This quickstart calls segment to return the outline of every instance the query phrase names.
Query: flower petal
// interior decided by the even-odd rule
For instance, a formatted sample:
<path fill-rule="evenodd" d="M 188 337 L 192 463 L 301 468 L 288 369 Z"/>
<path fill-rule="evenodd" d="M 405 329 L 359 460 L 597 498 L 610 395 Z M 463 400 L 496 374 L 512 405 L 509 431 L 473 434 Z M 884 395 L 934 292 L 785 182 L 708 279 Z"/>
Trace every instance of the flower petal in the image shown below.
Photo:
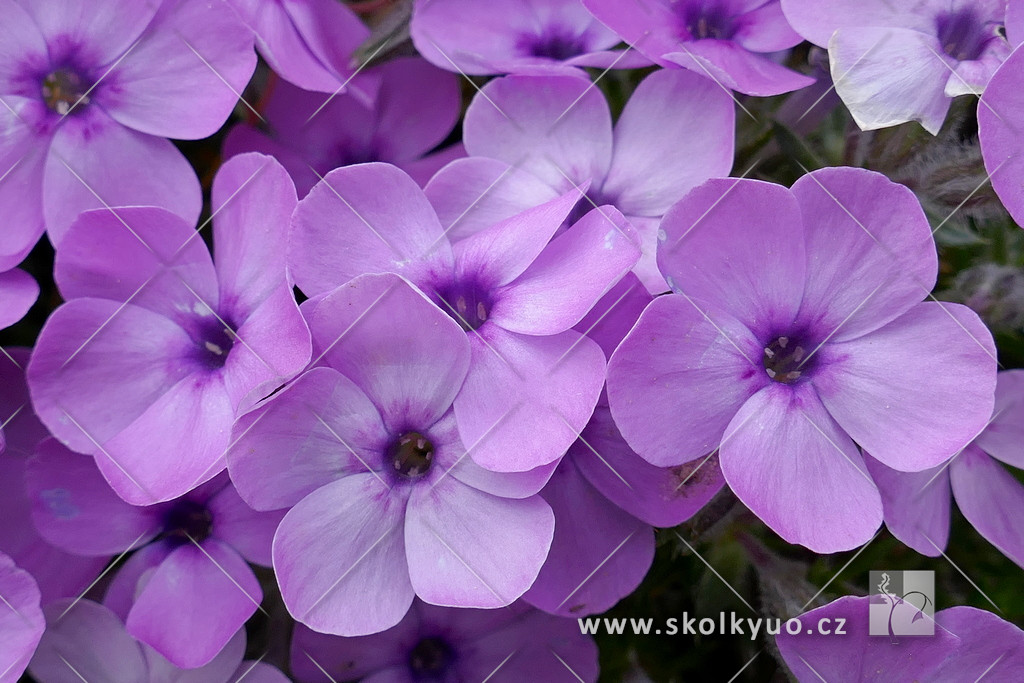
<path fill-rule="evenodd" d="M 375 633 L 396 625 L 409 609 L 415 593 L 410 582 L 403 528 L 406 504 L 397 494 L 388 491 L 373 473 L 349 476 L 328 484 L 307 496 L 287 513 L 276 534 L 273 548 L 274 566 L 284 601 L 290 613 L 300 622 L 320 632 L 349 636 Z"/>
<path fill-rule="evenodd" d="M 89 600 L 63 600 L 47 605 L 45 612 L 49 623 L 30 666 L 30 671 L 37 679 L 59 683 L 71 683 L 84 677 L 87 681 L 103 681 L 111 683 L 137 683 L 148 680 L 148 669 L 139 644 L 126 633 L 120 619 L 107 608 Z"/>
<path fill-rule="evenodd" d="M 255 511 L 242 500 L 234 486 L 229 484 L 207 502 L 207 507 L 214 521 L 212 534 L 251 563 L 269 567 L 272 563 L 271 552 L 273 537 L 284 514 L 282 510 L 266 512 Z"/>
<path fill-rule="evenodd" d="M 725 314 L 712 313 L 709 319 L 682 295 L 668 295 L 654 299 L 613 354 L 608 366 L 608 399 L 614 421 L 629 446 L 646 461 L 660 467 L 675 466 L 704 456 L 717 449 L 728 424 L 742 404 L 770 380 L 765 372 L 749 359 L 760 358 L 761 347 L 748 330 Z"/>
<path fill-rule="evenodd" d="M 1024 486 L 1000 463 L 986 455 L 974 446 L 968 446 L 950 465 L 950 478 L 954 497 L 960 510 L 980 534 L 999 549 L 1005 555 L 1024 568 L 1024 533 L 1019 522 L 1019 511 L 1024 508 Z"/>
<path fill-rule="evenodd" d="M 0 553 L 0 594 L 4 595 L 0 609 L 0 633 L 4 634 L 0 645 L 0 683 L 16 683 L 28 664 L 45 629 L 44 617 L 40 605 L 40 592 L 35 580 L 29 573 L 17 567 L 7 555 Z"/>
<path fill-rule="evenodd" d="M 0 272 L 0 330 L 21 320 L 35 302 L 39 294 L 39 286 L 31 275 L 21 270 L 16 269 L 5 272 Z"/>
<path fill-rule="evenodd" d="M 997 374 L 994 412 L 991 422 L 977 438 L 974 443 L 983 451 L 1007 464 L 1024 469 L 1024 370 L 1009 370 Z"/>
<path fill-rule="evenodd" d="M 801 544 L 818 553 L 829 553 L 852 549 L 869 541 L 882 522 L 883 514 L 879 492 L 869 476 L 860 453 L 825 410 L 810 384 L 805 383 L 793 387 L 775 384 L 762 390 L 745 403 L 730 424 L 720 450 L 722 471 L 732 490 L 747 507 L 787 542 Z"/>
<path fill-rule="evenodd" d="M 409 573 L 417 595 L 427 603 L 444 606 L 492 608 L 509 605 L 522 595 L 535 580 L 550 546 L 554 528 L 554 517 L 549 506 L 538 495 L 519 500 L 496 497 L 465 485 L 448 476 L 430 487 L 418 486 L 410 496 L 405 528 L 405 545 L 407 549 Z"/>
<path fill-rule="evenodd" d="M 889 324 L 853 341 L 822 346 L 812 381 L 829 413 L 858 444 L 885 465 L 903 471 L 916 471 L 937 466 L 977 437 L 991 416 L 994 399 L 996 361 L 992 336 L 973 310 L 956 304 L 932 302 L 919 304 Z"/>
<path fill-rule="evenodd" d="M 1024 50 L 1018 49 L 1011 54 L 989 82 L 978 108 L 979 137 L 986 170 L 990 175 L 992 186 L 1001 201 L 1019 226 L 1024 224 L 1024 197 L 1020 191 L 1020 180 L 1024 175 L 1024 147 L 1022 143 L 1021 126 L 1016 114 L 1024 109 Z M 1011 11 L 1016 7 L 1021 31 L 1016 40 L 1024 40 L 1024 3 L 1010 3 Z"/>
<path fill-rule="evenodd" d="M 937 558 L 946 547 L 949 538 L 951 515 L 951 499 L 949 464 L 944 464 L 917 472 L 902 472 L 888 467 L 865 453 L 865 461 L 872 478 L 878 487 L 882 498 L 885 525 L 893 535 L 907 546 L 926 556 Z"/>
<path fill-rule="evenodd" d="M 729 40 L 707 39 L 683 42 L 678 47 L 683 51 L 674 51 L 664 56 L 666 60 L 710 78 L 721 87 L 756 96 L 771 96 L 795 91 L 815 83 L 813 78 L 787 68 L 771 60 L 768 56 L 749 51 L 738 44 Z"/>
<path fill-rule="evenodd" d="M 4 239 L 0 243 L 0 270 L 7 270 L 19 264 L 33 247 L 45 229 L 43 206 L 43 177 L 50 141 L 42 124 L 46 116 L 44 105 L 25 97 L 4 94 L 4 106 L 0 106 L 0 166 L 0 205 L 5 207 Z"/>
<path fill-rule="evenodd" d="M 21 6 L 32 16 L 42 35 L 49 41 L 59 46 L 80 46 L 81 56 L 89 60 L 93 66 L 109 65 L 129 49 L 150 23 L 159 8 L 159 3 L 141 3 L 130 0 L 112 0 L 84 5 L 74 0 L 55 0 L 47 3 L 21 2 Z"/>

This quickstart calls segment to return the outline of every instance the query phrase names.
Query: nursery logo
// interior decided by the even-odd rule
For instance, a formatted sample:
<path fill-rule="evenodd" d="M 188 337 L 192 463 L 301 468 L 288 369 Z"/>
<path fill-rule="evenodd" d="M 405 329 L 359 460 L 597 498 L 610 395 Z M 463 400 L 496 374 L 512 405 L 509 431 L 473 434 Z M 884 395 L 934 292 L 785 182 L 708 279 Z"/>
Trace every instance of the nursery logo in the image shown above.
<path fill-rule="evenodd" d="M 869 575 L 871 588 L 869 612 L 869 634 L 873 636 L 934 636 L 934 571 L 871 571 Z"/>

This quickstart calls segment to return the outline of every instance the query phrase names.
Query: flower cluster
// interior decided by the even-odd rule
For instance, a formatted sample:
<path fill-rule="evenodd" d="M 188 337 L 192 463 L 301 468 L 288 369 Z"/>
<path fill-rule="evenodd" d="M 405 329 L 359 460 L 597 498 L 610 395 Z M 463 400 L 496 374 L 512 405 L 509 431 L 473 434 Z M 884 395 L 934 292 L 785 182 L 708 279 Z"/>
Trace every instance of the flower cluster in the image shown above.
<path fill-rule="evenodd" d="M 690 655 L 651 665 L 634 642 L 595 640 L 578 617 L 758 600 L 763 615 L 847 624 L 845 636 L 779 631 L 767 636 L 774 663 L 757 672 L 800 680 L 1024 680 L 1024 607 L 999 615 L 969 606 L 913 610 L 934 622 L 936 636 L 875 639 L 868 615 L 878 598 L 848 595 L 825 605 L 814 572 L 880 538 L 900 563 L 942 557 L 995 608 L 1002 610 L 946 553 L 965 542 L 1018 583 L 1024 566 L 1024 312 L 1012 297 L 992 308 L 943 301 L 943 284 L 970 289 L 970 272 L 1010 273 L 1024 268 L 1024 0 L 0 0 L 0 682 L 669 681 L 703 672 Z M 987 178 L 968 194 L 940 197 L 893 158 L 928 158 L 930 173 L 958 178 L 969 171 Z M 943 201 L 972 211 L 964 229 L 932 213 Z"/>

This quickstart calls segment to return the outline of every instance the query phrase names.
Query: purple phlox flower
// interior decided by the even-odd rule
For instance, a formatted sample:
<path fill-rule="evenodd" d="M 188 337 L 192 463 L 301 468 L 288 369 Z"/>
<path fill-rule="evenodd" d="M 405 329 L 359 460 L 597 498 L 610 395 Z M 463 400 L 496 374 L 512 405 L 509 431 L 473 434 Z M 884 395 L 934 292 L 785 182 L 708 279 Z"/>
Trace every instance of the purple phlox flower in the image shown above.
<path fill-rule="evenodd" d="M 43 634 L 45 625 L 40 604 L 40 591 L 32 575 L 17 566 L 11 558 L 0 552 L 0 683 L 16 683 L 24 671 Z"/>
<path fill-rule="evenodd" d="M 828 48 L 835 89 L 862 130 L 876 129 L 916 120 L 932 134 L 938 133 L 954 96 L 982 93 L 994 71 L 1010 52 L 1010 45 L 1002 34 L 1006 2 L 1002 0 L 916 0 L 910 1 L 872 0 L 852 4 L 844 0 L 781 0 L 787 18 L 800 35 L 818 46 Z"/>
<path fill-rule="evenodd" d="M 528 472 L 494 473 L 475 464 L 460 440 L 451 406 L 470 367 L 471 345 L 460 326 L 399 276 L 386 274 L 361 276 L 330 293 L 303 304 L 321 362 L 261 406 L 241 417 L 236 427 L 237 439 L 228 456 L 231 475 L 244 499 L 257 509 L 289 509 L 274 538 L 273 561 L 284 602 L 294 618 L 318 631 L 342 635 L 366 635 L 392 627 L 402 619 L 416 596 L 434 605 L 491 608 L 509 605 L 523 594 L 536 577 L 550 546 L 554 523 L 551 509 L 537 494 L 549 478 L 554 464 Z"/>
<path fill-rule="evenodd" d="M 147 204 L 164 207 L 191 222 L 197 219 L 201 206 L 198 181 L 188 161 L 166 138 L 199 139 L 213 134 L 229 115 L 256 65 L 251 36 L 226 6 L 203 0 L 92 0 L 85 2 L 38 0 L 0 0 L 0 65 L 0 130 L 0 205 L 4 206 L 4 238 L 0 247 L 0 271 L 19 263 L 47 227 L 55 244 L 60 242 L 72 221 L 84 210 L 109 206 Z"/>
<path fill-rule="evenodd" d="M 33 454 L 38 443 L 49 436 L 44 426 L 38 421 L 31 407 L 23 369 L 30 357 L 30 349 L 8 347 L 0 355 L 0 420 L 4 427 L 6 447 L 0 454 L 0 518 L 5 522 L 0 527 L 0 552 L 7 554 L 23 569 L 31 573 L 38 585 L 44 605 L 58 598 L 79 596 L 106 566 L 106 558 L 86 558 L 64 552 L 42 540 L 31 520 L 31 502 L 24 488 L 24 476 L 28 458 Z"/>
<path fill-rule="evenodd" d="M 991 335 L 974 311 L 956 304 L 923 301 L 937 281 L 937 257 L 931 229 L 914 194 L 877 173 L 860 169 L 831 167 L 805 175 L 791 189 L 751 179 L 710 180 L 673 207 L 662 221 L 658 261 L 675 294 L 656 298 L 612 356 L 607 374 L 611 414 L 629 446 L 651 463 L 663 466 L 688 462 L 718 448 L 723 475 L 736 495 L 779 536 L 820 553 L 856 547 L 870 539 L 882 520 L 882 502 L 855 443 L 891 467 L 913 472 L 938 465 L 976 437 L 992 414 L 997 360 Z"/>
<path fill-rule="evenodd" d="M 370 31 L 353 11 L 342 2 L 335 0 L 222 0 L 235 9 L 243 23 L 250 28 L 255 37 L 257 47 L 261 55 L 279 76 L 305 90 L 336 94 L 345 91 L 350 79 L 360 66 L 352 62 L 353 53 L 370 35 Z"/>
<path fill-rule="evenodd" d="M 924 555 L 939 556 L 946 547 L 949 537 L 951 500 L 955 499 L 960 510 L 977 531 L 1017 564 L 1024 567 L 1024 533 L 1019 520 L 1024 512 L 1024 487 L 1002 464 L 1024 469 L 1024 370 L 1010 370 L 998 374 L 994 412 L 990 423 L 974 441 L 947 463 L 919 472 L 898 472 L 869 457 L 865 459 L 869 470 L 881 492 L 886 525 L 897 538 Z"/>
<path fill-rule="evenodd" d="M 613 129 L 609 107 L 600 90 L 585 79 L 563 76 L 512 76 L 491 81 L 471 103 L 464 120 L 464 143 L 470 158 L 449 164 L 427 185 L 426 193 L 454 241 L 589 182 L 589 188 L 570 218 L 570 223 L 594 206 L 613 205 L 626 216 L 639 233 L 643 253 L 635 271 L 653 293 L 668 289 L 655 264 L 657 224 L 666 210 L 692 188 L 711 177 L 727 176 L 732 166 L 734 147 L 734 105 L 730 97 L 713 83 L 689 72 L 661 70 L 647 77 L 634 91 Z"/>
<path fill-rule="evenodd" d="M 476 463 L 497 471 L 524 471 L 554 462 L 561 457 L 591 416 L 602 388 L 605 360 L 597 344 L 571 329 L 640 256 L 635 232 L 616 209 L 607 205 L 591 211 L 571 229 L 551 239 L 586 189 L 585 185 L 452 244 L 422 190 L 402 171 L 386 164 L 365 164 L 334 170 L 300 202 L 293 221 L 289 263 L 297 285 L 310 297 L 326 292 L 365 272 L 396 272 L 411 281 L 463 327 L 473 350 L 468 374 L 453 405 L 460 436 Z"/>
<path fill-rule="evenodd" d="M 399 625 L 381 633 L 359 637 L 344 638 L 317 633 L 300 625 L 296 629 L 291 648 L 292 671 L 300 683 L 326 683 L 337 680 L 359 680 L 404 683 L 420 681 L 487 681 L 491 683 L 577 681 L 593 683 L 598 677 L 597 647 L 590 636 L 581 634 L 576 621 L 552 616 L 530 608 L 521 602 L 500 610 L 453 609 L 429 605 L 417 600 Z"/>
<path fill-rule="evenodd" d="M 603 395 L 589 423 L 568 451 L 541 494 L 555 513 L 555 533 L 545 565 L 523 600 L 546 611 L 568 617 L 603 612 L 637 588 L 652 563 L 655 547 L 653 526 L 666 527 L 678 525 L 693 515 L 725 485 L 717 462 L 713 457 L 670 468 L 654 467 L 631 451 L 613 423 Z M 609 356 L 652 298 L 636 277 L 630 274 L 617 284 L 576 327 L 599 343 Z"/>
<path fill-rule="evenodd" d="M 960 606 L 937 611 L 934 616 L 934 636 L 897 638 L 869 635 L 869 607 L 873 600 L 887 600 L 886 596 L 864 597 L 846 596 L 799 616 L 802 629 L 797 635 L 783 631 L 775 638 L 782 658 L 800 683 L 827 681 L 831 683 L 866 683 L 870 681 L 917 681 L 924 683 L 988 680 L 999 681 L 1024 681 L 1024 631 L 989 612 L 971 607 Z M 819 623 L 831 631 L 841 626 L 846 635 L 817 633 Z"/>
<path fill-rule="evenodd" d="M 87 212 L 73 225 L 56 257 L 55 279 L 67 302 L 52 314 L 41 333 L 27 371 L 34 408 L 51 432 L 72 450 L 94 455 L 101 471 L 122 498 L 137 505 L 174 499 L 222 470 L 234 415 L 303 369 L 310 359 L 309 335 L 285 275 L 286 228 L 297 199 L 288 173 L 270 157 L 251 154 L 233 158 L 220 169 L 213 186 L 215 261 L 199 233 L 174 214 L 156 207 L 134 207 Z"/>
<path fill-rule="evenodd" d="M 617 51 L 611 50 L 621 39 L 594 18 L 579 0 L 549 0 L 539 3 L 528 0 L 493 0 L 483 3 L 473 0 L 415 0 L 410 30 L 416 49 L 429 61 L 443 69 L 474 75 L 579 71 L 577 67 L 634 68 L 648 66 L 651 62 L 634 50 Z"/>
<path fill-rule="evenodd" d="M 771 59 L 770 54 L 793 47 L 802 41 L 783 16 L 779 0 L 633 0 L 627 3 L 616 0 L 583 0 L 583 4 L 601 21 L 639 51 L 663 67 L 683 67 L 713 80 L 720 86 L 749 95 L 766 96 L 793 91 L 813 83 L 813 79 L 783 67 Z"/>
<path fill-rule="evenodd" d="M 26 272 L 16 269 L 5 272 L 0 272 L 0 329 L 8 327 L 21 320 L 38 298 L 39 288 L 33 277 Z M 0 430 L 0 451 L 3 451 L 3 441 L 2 430 Z"/>
<path fill-rule="evenodd" d="M 995 73 L 979 103 L 978 114 L 979 138 L 986 168 L 993 187 L 1005 207 L 1018 225 L 1024 226 L 1024 194 L 1020 189 L 1024 181 L 1024 133 L 1021 122 L 1021 113 L 1024 109 L 1024 50 L 1018 47 Z"/>
<path fill-rule="evenodd" d="M 266 566 L 271 564 L 271 539 L 283 515 L 278 512 L 257 512 L 246 506 L 224 473 L 176 500 L 149 506 L 133 506 L 120 499 L 110 488 L 90 457 L 69 451 L 52 438 L 41 443 L 26 470 L 26 487 L 32 502 L 32 520 L 45 540 L 71 554 L 105 558 L 135 550 L 118 570 L 106 591 L 104 604 L 122 619 L 129 635 L 149 645 L 177 666 L 190 669 L 210 662 L 257 609 L 262 598 L 261 588 L 247 561 Z"/>
<path fill-rule="evenodd" d="M 89 600 L 61 600 L 44 608 L 47 627 L 30 666 L 30 673 L 42 683 L 78 683 L 82 681 L 112 683 L 284 683 L 289 680 L 276 668 L 258 661 L 242 661 L 246 647 L 245 630 L 238 630 L 216 657 L 201 667 L 189 669 L 178 668 L 152 648 L 130 636 L 121 619 L 107 607 Z"/>
<path fill-rule="evenodd" d="M 302 90 L 286 82 L 274 81 L 264 109 L 267 131 L 247 122 L 232 128 L 224 143 L 225 157 L 252 150 L 274 155 L 288 170 L 296 184 L 299 195 L 303 196 L 330 170 L 355 163 L 382 161 L 402 167 L 422 185 L 439 169 L 451 160 L 465 155 L 460 144 L 453 145 L 435 153 L 430 152 L 449 135 L 461 116 L 461 95 L 457 77 L 418 58 L 400 58 L 361 72 L 352 80 L 366 96 L 339 94 L 326 103 L 323 95 Z"/>

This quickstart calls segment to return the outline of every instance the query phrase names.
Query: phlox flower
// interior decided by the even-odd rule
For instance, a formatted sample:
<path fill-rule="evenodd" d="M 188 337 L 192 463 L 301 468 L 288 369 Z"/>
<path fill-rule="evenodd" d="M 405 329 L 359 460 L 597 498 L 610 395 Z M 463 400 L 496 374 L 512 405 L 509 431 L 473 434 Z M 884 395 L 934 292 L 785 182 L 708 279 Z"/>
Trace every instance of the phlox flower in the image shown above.
<path fill-rule="evenodd" d="M 247 683 L 287 683 L 288 679 L 276 668 L 258 661 L 242 661 L 246 647 L 245 630 L 239 630 L 213 660 L 201 667 L 184 669 L 175 666 L 150 647 L 132 638 L 117 615 L 102 605 L 88 600 L 61 600 L 45 607 L 47 628 L 28 670 L 41 683 L 78 683 L 82 681 L 112 683 L 236 683 L 243 680 Z"/>
<path fill-rule="evenodd" d="M 472 75 L 480 75 L 564 70 L 583 66 L 631 68 L 649 64 L 639 53 L 610 51 L 620 41 L 619 37 L 596 20 L 579 0 L 546 0 L 543 4 L 527 0 L 493 0 L 483 3 L 472 0 L 415 0 L 410 28 L 412 39 L 419 53 L 440 68 Z"/>
<path fill-rule="evenodd" d="M 452 244 L 422 190 L 403 171 L 385 164 L 363 164 L 333 171 L 300 202 L 294 217 L 289 266 L 299 288 L 309 296 L 320 295 L 363 273 L 397 272 L 414 284 L 462 326 L 472 351 L 468 374 L 454 402 L 454 414 L 462 440 L 476 463 L 497 471 L 526 471 L 558 460 L 587 423 L 602 389 L 605 361 L 597 344 L 571 329 L 615 282 L 634 265 L 639 255 L 635 233 L 616 210 L 608 205 L 591 211 L 572 228 L 551 239 L 581 197 L 575 189 Z"/>
<path fill-rule="evenodd" d="M 442 169 L 425 190 L 452 238 L 456 240 L 589 182 L 589 189 L 570 219 L 570 223 L 593 207 L 608 204 L 622 212 L 639 233 L 643 255 L 635 270 L 652 292 L 667 289 L 655 263 L 657 224 L 667 209 L 693 187 L 710 178 L 728 175 L 732 166 L 734 147 L 734 104 L 726 92 L 708 80 L 688 72 L 661 70 L 645 78 L 635 89 L 614 127 L 605 96 L 587 80 L 568 76 L 511 76 L 489 82 L 470 104 L 463 125 L 465 147 L 470 159 L 459 160 Z"/>
<path fill-rule="evenodd" d="M 46 541 L 71 554 L 104 558 L 136 550 L 117 571 L 105 594 L 104 604 L 125 621 L 126 633 L 150 646 L 175 665 L 187 668 L 202 666 L 213 660 L 256 610 L 262 598 L 261 588 L 247 561 L 269 567 L 272 536 L 282 515 L 275 512 L 256 512 L 246 506 L 223 473 L 176 500 L 148 506 L 133 506 L 123 501 L 108 487 L 91 457 L 69 451 L 52 438 L 41 443 L 26 470 L 26 487 L 33 506 L 32 517 L 36 528 Z"/>
<path fill-rule="evenodd" d="M 951 501 L 955 499 L 959 509 L 979 533 L 1019 565 L 1024 566 L 1024 534 L 1019 521 L 1024 509 L 1024 487 L 1002 464 L 1024 469 L 1024 370 L 1010 370 L 998 374 L 994 412 L 991 421 L 970 445 L 945 464 L 919 472 L 900 472 L 887 467 L 873 458 L 866 458 L 868 469 L 881 491 L 886 526 L 897 538 L 924 555 L 939 556 L 946 547 L 949 538 Z"/>
<path fill-rule="evenodd" d="M 723 179 L 706 182 L 673 207 L 662 222 L 658 261 L 674 293 L 654 300 L 613 355 L 607 372 L 611 414 L 628 444 L 650 463 L 663 466 L 688 462 L 718 448 L 724 478 L 742 502 L 783 538 L 821 553 L 848 549 L 868 541 L 882 520 L 882 502 L 856 445 L 887 465 L 908 472 L 938 465 L 975 438 L 993 412 L 996 366 L 993 338 L 975 313 L 962 305 L 922 302 L 937 281 L 937 257 L 931 229 L 914 194 L 879 174 L 861 169 L 837 168 L 815 171 L 798 180 L 791 189 L 755 180 Z"/>
<path fill-rule="evenodd" d="M 49 436 L 44 426 L 39 422 L 31 408 L 23 370 L 29 361 L 30 349 L 7 346 L 0 356 L 0 421 L 4 424 L 5 448 L 0 454 L 0 520 L 0 552 L 7 554 L 19 567 L 29 572 L 37 582 L 43 605 L 59 598 L 79 596 L 105 569 L 108 557 L 83 557 L 64 552 L 44 540 L 33 525 L 31 513 L 32 504 L 25 489 L 25 473 L 28 461 L 38 443 Z"/>
<path fill-rule="evenodd" d="M 336 0 L 222 0 L 235 10 L 242 23 L 252 31 L 260 54 L 277 74 L 289 82 L 305 90 L 330 93 L 343 92 L 359 65 L 352 63 L 353 52 L 370 36 L 370 31 L 349 7 Z"/>
<path fill-rule="evenodd" d="M 395 164 L 410 174 L 422 185 L 447 162 L 463 155 L 461 145 L 454 145 L 435 153 L 430 153 L 454 128 L 461 114 L 461 95 L 457 77 L 418 58 L 400 58 L 361 72 L 351 80 L 361 94 L 341 93 L 328 100 L 323 94 L 304 91 L 286 82 L 273 82 L 263 110 L 267 130 L 250 123 L 241 123 L 232 128 L 224 143 L 225 157 L 253 150 L 272 155 L 282 163 L 295 181 L 299 195 L 303 196 L 330 170 L 355 163 L 381 161 Z"/>
<path fill-rule="evenodd" d="M 466 456 L 451 407 L 470 366 L 471 344 L 458 324 L 396 274 L 364 275 L 303 305 L 320 361 L 283 390 L 239 419 L 228 459 L 231 476 L 243 498 L 258 510 L 288 509 L 273 541 L 273 563 L 285 605 L 296 619 L 317 631 L 341 635 L 364 635 L 384 630 L 400 622 L 416 596 L 433 605 L 492 608 L 506 606 L 521 596 L 535 579 L 550 545 L 554 522 L 550 508 L 538 495 L 554 466 L 523 473 L 497 473 L 482 469 Z"/>
<path fill-rule="evenodd" d="M 229 115 L 256 65 L 251 36 L 223 4 L 204 0 L 1 0 L 0 5 L 0 132 L 0 203 L 4 208 L 4 238 L 0 245 L 0 271 L 12 267 L 26 255 L 46 227 L 54 244 L 59 243 L 73 220 L 83 211 L 108 206 L 147 204 L 164 207 L 191 222 L 197 219 L 201 206 L 198 181 L 189 163 L 167 138 L 196 139 L 212 135 Z"/>
<path fill-rule="evenodd" d="M 870 681 L 915 681 L 933 683 L 990 679 L 994 681 L 1016 681 L 1024 678 L 1024 632 L 1012 624 L 987 611 L 963 606 L 937 611 L 934 616 L 935 636 L 894 638 L 869 635 L 869 601 L 887 598 L 846 596 L 799 616 L 804 632 L 794 635 L 784 631 L 776 636 L 776 644 L 783 659 L 799 683 L 809 683 L 826 680 L 832 683 L 866 683 Z M 845 635 L 821 635 L 815 631 L 821 622 L 831 631 L 841 624 Z"/>
<path fill-rule="evenodd" d="M 536 581 L 522 599 L 550 613 L 575 617 L 602 612 L 636 589 L 652 564 L 655 548 L 654 527 L 673 527 L 690 518 L 722 488 L 724 481 L 715 458 L 697 460 L 678 467 L 655 467 L 632 452 L 620 435 L 611 418 L 606 399 L 603 395 L 590 421 L 560 462 L 541 494 L 555 514 L 555 531 L 548 557 Z M 652 298 L 634 275 L 626 275 L 576 327 L 598 343 L 609 357 Z"/>
<path fill-rule="evenodd" d="M 1010 52 L 1010 47 L 1002 32 L 1006 0 L 914 0 L 910 1 L 872 0 L 854 4 L 841 0 L 781 0 L 786 16 L 797 32 L 812 43 L 829 49 L 832 76 L 838 93 L 859 126 L 866 131 L 918 120 L 928 132 L 937 135 L 954 96 L 982 93 L 994 71 Z"/>
<path fill-rule="evenodd" d="M 800 36 L 791 28 L 783 15 L 779 0 L 632 0 L 628 3 L 617 0 L 583 0 L 583 4 L 600 20 L 636 49 L 663 67 L 683 67 L 713 80 L 722 87 L 749 95 L 766 96 L 793 91 L 811 84 L 813 79 L 785 68 L 772 60 L 769 54 L 793 47 L 800 42 Z"/>
<path fill-rule="evenodd" d="M 35 580 L 28 572 L 21 569 L 5 554 L 0 553 L 0 595 L 4 596 L 0 603 L 0 683 L 14 683 L 19 680 L 35 650 L 45 627 L 42 611 L 40 607 L 40 592 Z"/>
<path fill-rule="evenodd" d="M 1024 109 L 1024 49 L 1017 48 L 997 71 L 991 80 L 978 106 L 979 139 L 986 169 L 989 175 L 993 188 L 1001 201 L 1018 225 L 1024 226 L 1024 194 L 1021 189 L 1024 178 L 1024 136 L 1021 113 Z"/>
<path fill-rule="evenodd" d="M 233 158 L 222 167 L 213 183 L 215 260 L 211 256 L 198 232 L 173 213 L 154 207 L 134 207 L 87 212 L 74 224 L 56 258 L 55 279 L 66 302 L 51 315 L 41 333 L 27 371 L 33 404 L 41 420 L 59 440 L 73 450 L 94 455 L 100 470 L 122 498 L 137 505 L 174 499 L 221 471 L 236 411 L 250 405 L 305 367 L 310 355 L 308 334 L 285 274 L 286 227 L 297 200 L 288 173 L 271 158 L 253 154 Z"/>
<path fill-rule="evenodd" d="M 581 634 L 575 621 L 550 616 L 519 603 L 502 610 L 456 609 L 437 607 L 416 601 L 401 623 L 382 633 L 359 637 L 343 638 L 321 634 L 301 626 L 297 626 L 291 648 L 292 671 L 300 683 L 326 683 L 335 680 L 391 681 L 395 683 L 412 683 L 416 681 L 487 681 L 495 683 L 573 680 L 593 683 L 598 677 L 597 647 L 590 636 Z"/>

